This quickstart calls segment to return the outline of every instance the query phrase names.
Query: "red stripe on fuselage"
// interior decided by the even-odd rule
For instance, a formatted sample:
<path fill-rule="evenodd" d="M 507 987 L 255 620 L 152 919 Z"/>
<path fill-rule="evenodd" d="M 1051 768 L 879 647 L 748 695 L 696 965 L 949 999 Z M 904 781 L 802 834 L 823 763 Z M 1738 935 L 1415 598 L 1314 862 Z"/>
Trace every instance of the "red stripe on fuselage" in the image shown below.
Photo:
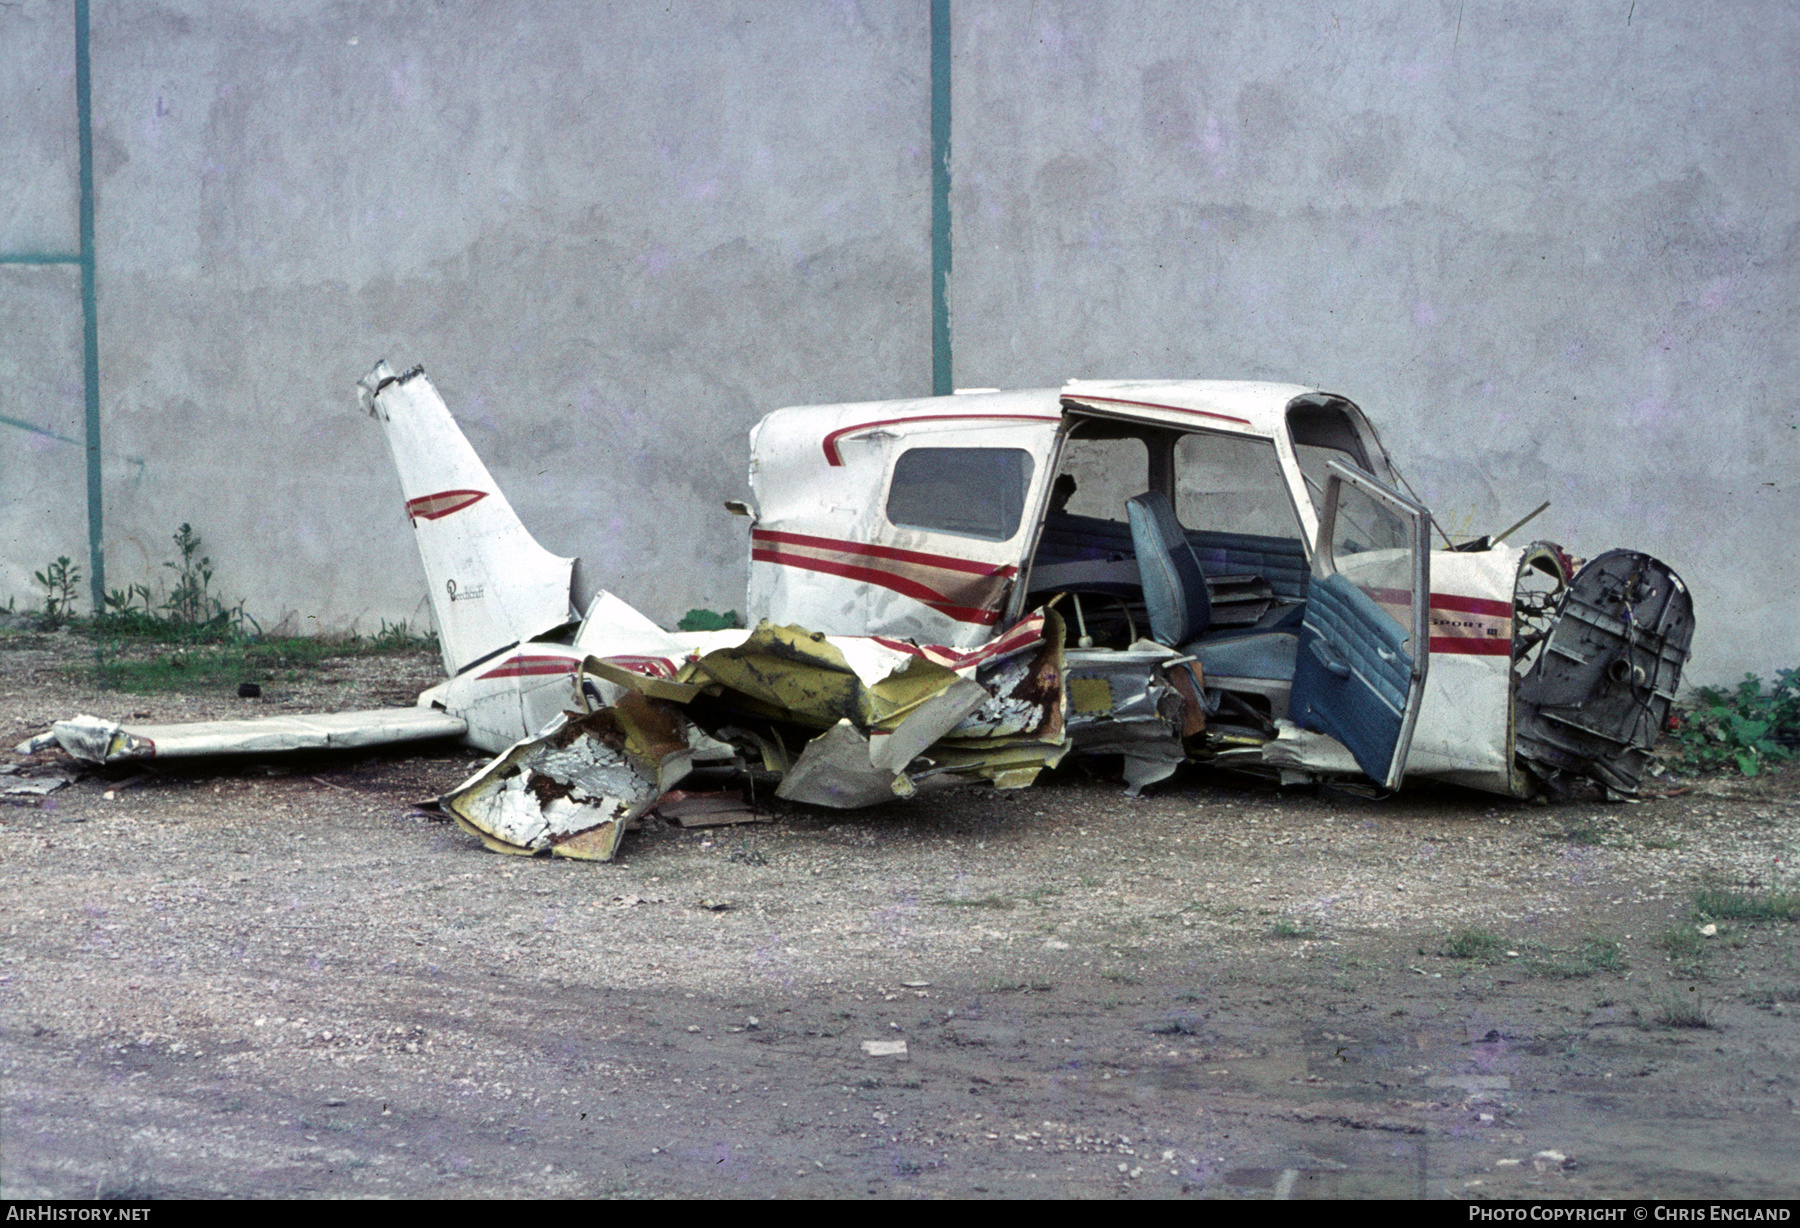
<path fill-rule="evenodd" d="M 885 426 L 927 421 L 971 420 L 1008 420 L 1046 422 L 1061 422 L 1061 416 L 1028 415 L 1022 414 L 963 413 L 957 414 L 922 415 L 870 421 L 833 430 L 824 436 L 822 444 L 825 457 L 829 466 L 840 467 L 843 463 L 838 446 L 838 440 L 844 436 Z"/>
<path fill-rule="evenodd" d="M 538 655 L 522 655 L 510 659 L 488 672 L 478 675 L 481 679 L 510 677 L 549 676 L 561 674 L 572 674 L 579 662 L 573 657 Z"/>
<path fill-rule="evenodd" d="M 752 560 L 816 571 L 882 587 L 901 593 L 957 621 L 991 626 L 999 621 L 999 612 L 973 609 L 949 604 L 943 595 L 923 584 L 877 569 L 763 548 L 752 551 Z"/>
<path fill-rule="evenodd" d="M 1463 655 L 1508 656 L 1511 652 L 1510 638 L 1446 637 L 1430 637 L 1430 652 L 1434 655 Z"/>
<path fill-rule="evenodd" d="M 987 564 L 963 558 L 844 540 L 769 530 L 753 530 L 752 541 L 828 550 L 986 576 L 1010 577 L 1016 573 L 1016 568 L 1010 565 Z"/>
<path fill-rule="evenodd" d="M 1078 392 L 1065 392 L 1064 399 L 1078 403 L 1091 402 L 1151 409 L 1195 415 L 1233 423 L 1247 427 L 1254 426 L 1249 420 L 1216 412 L 1147 402 L 1089 395 Z"/>

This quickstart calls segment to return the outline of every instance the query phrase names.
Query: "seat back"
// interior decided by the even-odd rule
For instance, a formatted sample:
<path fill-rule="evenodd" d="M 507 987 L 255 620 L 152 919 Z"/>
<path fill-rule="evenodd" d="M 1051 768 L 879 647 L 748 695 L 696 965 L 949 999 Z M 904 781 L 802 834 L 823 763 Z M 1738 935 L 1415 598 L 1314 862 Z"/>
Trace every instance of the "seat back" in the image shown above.
<path fill-rule="evenodd" d="M 1205 574 L 1175 514 L 1167 494 L 1151 490 L 1127 501 L 1127 512 L 1152 634 L 1159 643 L 1177 647 L 1201 635 L 1211 623 L 1211 609 Z"/>

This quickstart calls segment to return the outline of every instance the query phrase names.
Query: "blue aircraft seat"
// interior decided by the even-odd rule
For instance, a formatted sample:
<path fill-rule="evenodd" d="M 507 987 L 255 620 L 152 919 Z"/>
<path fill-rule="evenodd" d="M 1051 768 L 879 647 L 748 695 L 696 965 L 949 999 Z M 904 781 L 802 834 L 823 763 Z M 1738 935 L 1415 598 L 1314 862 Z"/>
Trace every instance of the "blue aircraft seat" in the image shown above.
<path fill-rule="evenodd" d="M 1211 607 L 1205 574 L 1165 493 L 1150 490 L 1127 501 L 1127 514 L 1152 636 L 1160 643 L 1173 646 L 1191 641 L 1205 632 L 1211 623 Z"/>

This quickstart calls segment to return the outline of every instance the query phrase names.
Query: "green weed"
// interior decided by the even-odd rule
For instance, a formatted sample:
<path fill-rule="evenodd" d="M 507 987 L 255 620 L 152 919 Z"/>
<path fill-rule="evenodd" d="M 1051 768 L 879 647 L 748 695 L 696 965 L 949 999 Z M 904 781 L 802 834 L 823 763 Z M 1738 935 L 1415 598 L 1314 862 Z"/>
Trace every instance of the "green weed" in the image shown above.
<path fill-rule="evenodd" d="M 1317 932 L 1310 927 L 1289 918 L 1277 918 L 1269 932 L 1269 936 L 1278 939 L 1310 939 L 1318 937 Z"/>
<path fill-rule="evenodd" d="M 965 898 L 941 897 L 930 902 L 942 906 L 1007 910 L 1013 907 L 1012 902 L 998 895 Z"/>
<path fill-rule="evenodd" d="M 1657 937 L 1656 942 L 1672 959 L 1685 962 L 1697 961 L 1704 955 L 1705 939 L 1692 925 L 1678 925 L 1665 930 Z"/>
<path fill-rule="evenodd" d="M 53 625 L 69 620 L 72 616 L 75 591 L 80 581 L 80 569 L 66 556 L 59 556 L 42 571 L 34 573 L 34 578 L 45 590 L 43 613 L 45 621 Z"/>
<path fill-rule="evenodd" d="M 1772 1005 L 1778 1003 L 1800 1003 L 1800 984 L 1787 986 L 1769 986 L 1761 987 L 1744 992 L 1743 999 L 1752 1005 Z"/>
<path fill-rule="evenodd" d="M 1677 749 L 1668 759 L 1670 765 L 1683 772 L 1715 772 L 1734 767 L 1743 775 L 1754 776 L 1772 763 L 1789 759 L 1800 742 L 1800 669 L 1778 670 L 1776 683 L 1766 691 L 1761 678 L 1749 673 L 1732 692 L 1702 687 L 1696 707 L 1671 717 L 1670 737 Z"/>
<path fill-rule="evenodd" d="M 701 608 L 695 608 L 688 611 L 679 622 L 677 629 L 686 632 L 723 630 L 740 628 L 744 625 L 737 611 L 731 610 L 721 613 Z"/>
<path fill-rule="evenodd" d="M 1501 936 L 1480 928 L 1466 928 L 1450 934 L 1438 954 L 1456 959 L 1491 960 L 1500 956 L 1506 948 L 1506 941 Z"/>
<path fill-rule="evenodd" d="M 1800 920 L 1800 891 L 1776 890 L 1765 892 L 1732 890 L 1709 885 L 1694 893 L 1694 908 L 1697 916 L 1712 920 L 1731 920 L 1752 922 Z"/>
<path fill-rule="evenodd" d="M 1601 827 L 1591 820 L 1574 822 L 1564 827 L 1563 838 L 1573 845 L 1597 846 L 1604 843 L 1604 833 Z"/>
<path fill-rule="evenodd" d="M 1621 972 L 1627 967 L 1620 944 L 1615 940 L 1599 935 L 1592 935 L 1582 941 L 1578 954 L 1584 966 L 1598 972 Z"/>
<path fill-rule="evenodd" d="M 1622 972 L 1626 965 L 1620 945 L 1610 938 L 1594 935 L 1583 940 L 1574 952 L 1554 952 L 1551 958 L 1538 957 L 1524 961 L 1523 969 L 1528 975 L 1548 979 L 1572 979 L 1590 976 L 1598 972 Z"/>
<path fill-rule="evenodd" d="M 1697 992 L 1691 988 L 1686 995 L 1671 995 L 1660 1000 L 1653 1009 L 1650 1017 L 1653 1024 L 1659 1027 L 1671 1029 L 1702 1029 L 1712 1027 L 1712 1022 Z"/>

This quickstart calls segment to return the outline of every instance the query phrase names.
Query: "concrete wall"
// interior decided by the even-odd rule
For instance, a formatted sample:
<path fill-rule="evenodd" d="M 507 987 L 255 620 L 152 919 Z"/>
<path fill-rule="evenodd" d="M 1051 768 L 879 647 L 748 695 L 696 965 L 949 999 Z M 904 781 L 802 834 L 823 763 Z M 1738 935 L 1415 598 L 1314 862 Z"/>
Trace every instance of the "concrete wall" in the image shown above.
<path fill-rule="evenodd" d="M 1530 529 L 1590 555 L 1615 545 L 1646 549 L 1672 562 L 1694 587 L 1700 624 L 1693 677 L 1713 680 L 1800 664 L 1800 568 L 1790 535 L 1800 524 L 1800 416 L 1795 345 L 1800 263 L 1800 17 L 1791 6 L 1424 4 L 1218 7 L 1040 1 L 1023 21 L 1017 5 L 959 3 L 955 217 L 958 382 L 983 385 L 1123 374 L 1290 378 L 1349 394 L 1375 418 L 1403 470 L 1451 530 L 1497 532 L 1548 498 L 1554 505 Z"/>
<path fill-rule="evenodd" d="M 227 598 L 310 627 L 423 618 L 421 579 L 376 429 L 354 413 L 350 385 L 377 357 L 423 362 L 539 538 L 656 617 L 742 604 L 744 526 L 718 507 L 743 489 L 744 432 L 779 405 L 929 392 L 929 59 L 925 4 L 403 4 L 232 5 L 191 1 L 158 7 L 95 2 L 93 52 L 108 583 L 153 580 L 181 521 L 204 534 Z M 1550 498 L 1533 530 L 1587 553 L 1626 544 L 1665 556 L 1690 580 L 1699 606 L 1698 681 L 1795 665 L 1800 569 L 1789 541 L 1800 459 L 1799 359 L 1800 12 L 1783 5 L 1553 4 L 1225 5 L 954 0 L 954 346 L 959 385 L 1034 386 L 1073 376 L 1257 376 L 1317 383 L 1362 403 L 1424 498 L 1453 531 L 1493 531 Z M 58 553 L 83 555 L 80 414 L 79 303 L 71 268 L 0 267 L 0 415 L 9 421 L 0 488 L 0 592 L 31 600 L 30 571 Z M 72 68 L 65 6 L 30 1 L 0 13 L 0 252 L 74 241 Z"/>

